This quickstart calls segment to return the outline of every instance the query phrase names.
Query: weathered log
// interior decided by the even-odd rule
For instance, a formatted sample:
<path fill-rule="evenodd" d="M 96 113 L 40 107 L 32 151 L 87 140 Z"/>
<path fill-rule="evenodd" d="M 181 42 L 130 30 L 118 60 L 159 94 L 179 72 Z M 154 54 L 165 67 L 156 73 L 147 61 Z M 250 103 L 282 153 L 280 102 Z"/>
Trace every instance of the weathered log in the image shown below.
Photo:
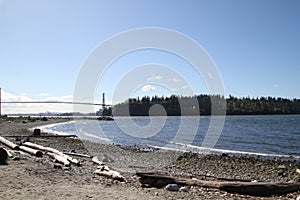
<path fill-rule="evenodd" d="M 6 150 L 4 148 L 0 147 L 0 165 L 4 165 L 7 164 L 8 154 Z"/>
<path fill-rule="evenodd" d="M 79 160 L 73 158 L 68 155 L 66 155 L 60 151 L 59 151 L 56 149 L 48 147 L 45 147 L 41 145 L 36 144 L 29 142 L 24 142 L 22 145 L 37 149 L 39 149 L 39 150 L 48 152 L 56 154 L 62 157 L 64 157 L 72 163 L 76 165 L 80 165 L 80 161 L 77 161 Z"/>
<path fill-rule="evenodd" d="M 99 160 L 97 156 L 95 156 L 92 158 L 92 162 L 98 165 L 104 165 L 104 163 L 100 161 Z"/>
<path fill-rule="evenodd" d="M 70 165 L 70 161 L 66 158 L 65 157 L 54 153 L 49 152 L 45 153 L 50 156 L 50 157 L 54 159 L 58 162 L 63 164 L 64 166 L 69 167 Z"/>
<path fill-rule="evenodd" d="M 0 136 L 0 142 L 5 145 L 12 149 L 17 150 L 19 150 L 19 146 Z"/>
<path fill-rule="evenodd" d="M 286 194 L 298 191 L 300 190 L 300 183 L 298 182 L 247 182 L 249 183 L 243 182 L 225 182 L 220 184 L 220 189 L 231 193 L 236 193 L 249 195 L 258 196 L 269 196 L 275 194 Z"/>
<path fill-rule="evenodd" d="M 122 181 L 120 182 L 125 182 L 125 180 L 123 176 L 118 172 L 110 169 L 106 166 L 102 166 L 93 173 L 110 178 L 114 179 L 115 180 Z"/>
<path fill-rule="evenodd" d="M 73 156 L 81 157 L 88 158 L 92 158 L 93 156 L 83 154 L 68 152 L 63 152 L 63 154 Z"/>
<path fill-rule="evenodd" d="M 202 177 L 206 178 L 203 180 L 207 180 L 208 177 L 208 180 L 213 180 L 228 181 L 235 181 L 246 182 L 250 182 L 253 180 L 247 179 L 233 178 L 221 177 L 204 174 L 200 174 L 202 175 L 198 175 L 198 177 Z"/>
<path fill-rule="evenodd" d="M 37 157 L 42 157 L 43 156 L 43 152 L 39 150 L 33 149 L 29 147 L 23 146 L 19 146 L 20 150 L 24 151 L 24 152 L 28 153 Z"/>
<path fill-rule="evenodd" d="M 225 181 L 227 182 L 215 181 L 206 181 L 193 178 L 192 179 L 188 178 L 184 178 L 167 176 L 151 173 L 136 173 L 140 177 L 139 181 L 143 184 L 147 184 L 156 187 L 161 187 L 174 183 L 184 185 L 194 185 L 202 187 L 215 188 L 228 192 L 232 193 L 236 193 L 257 196 L 269 196 L 275 194 L 285 194 L 293 192 L 300 190 L 300 183 L 298 182 L 239 182 L 231 182 Z"/>
<path fill-rule="evenodd" d="M 61 153 L 61 152 L 53 148 L 47 147 L 43 147 L 45 146 L 40 145 L 30 142 L 25 142 L 21 145 L 26 146 L 32 148 L 41 150 L 42 151 L 50 152 L 58 154 Z"/>

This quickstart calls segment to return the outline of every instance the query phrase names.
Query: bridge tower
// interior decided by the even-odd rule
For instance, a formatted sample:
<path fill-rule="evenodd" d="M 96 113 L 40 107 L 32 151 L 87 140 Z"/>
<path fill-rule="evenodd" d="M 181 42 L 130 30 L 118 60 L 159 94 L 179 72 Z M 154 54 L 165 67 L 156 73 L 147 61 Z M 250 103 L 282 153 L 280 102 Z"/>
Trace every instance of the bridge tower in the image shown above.
<path fill-rule="evenodd" d="M 103 93 L 102 96 L 102 110 L 106 109 L 105 108 L 105 93 Z"/>

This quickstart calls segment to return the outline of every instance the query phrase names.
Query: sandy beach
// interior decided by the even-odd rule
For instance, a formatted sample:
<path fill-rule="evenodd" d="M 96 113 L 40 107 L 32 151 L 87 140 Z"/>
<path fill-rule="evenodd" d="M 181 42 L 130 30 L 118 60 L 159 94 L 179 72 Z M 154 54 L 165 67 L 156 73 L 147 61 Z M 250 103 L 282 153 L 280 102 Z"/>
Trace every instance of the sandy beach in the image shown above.
<path fill-rule="evenodd" d="M 234 156 L 226 154 L 220 155 L 205 155 L 168 151 L 163 152 L 155 150 L 145 152 L 135 148 L 126 148 L 114 145 L 107 145 L 84 141 L 74 138 L 52 137 L 30 137 L 30 141 L 47 147 L 51 147 L 63 151 L 75 151 L 79 153 L 98 157 L 98 159 L 113 169 L 119 171 L 124 177 L 126 181 L 125 183 L 94 174 L 97 167 L 88 158 L 78 158 L 82 164 L 81 166 L 72 166 L 69 168 L 55 168 L 52 160 L 46 156 L 39 158 L 28 155 L 19 155 L 20 160 L 15 160 L 9 159 L 7 165 L 0 165 L 0 193 L 1 199 L 148 199 L 261 199 L 296 199 L 300 194 L 296 192 L 284 195 L 278 195 L 266 197 L 260 197 L 227 193 L 223 191 L 216 189 L 193 186 L 186 186 L 187 192 L 173 192 L 169 191 L 164 188 L 148 188 L 142 187 L 135 172 L 158 172 L 168 175 L 177 175 L 193 177 L 209 180 L 217 177 L 226 179 L 230 179 L 258 181 L 279 181 L 283 182 L 296 181 L 300 181 L 300 175 L 296 173 L 296 169 L 300 169 L 300 165 L 299 161 L 292 160 L 286 161 L 278 159 L 266 159 L 254 157 Z M 15 143 L 18 143 L 15 136 L 19 136 L 21 139 L 32 134 L 28 129 L 37 126 L 54 123 L 65 122 L 67 119 L 48 119 L 48 121 L 43 121 L 37 120 L 33 122 L 29 120 L 25 121 L 0 121 L 0 135 Z"/>

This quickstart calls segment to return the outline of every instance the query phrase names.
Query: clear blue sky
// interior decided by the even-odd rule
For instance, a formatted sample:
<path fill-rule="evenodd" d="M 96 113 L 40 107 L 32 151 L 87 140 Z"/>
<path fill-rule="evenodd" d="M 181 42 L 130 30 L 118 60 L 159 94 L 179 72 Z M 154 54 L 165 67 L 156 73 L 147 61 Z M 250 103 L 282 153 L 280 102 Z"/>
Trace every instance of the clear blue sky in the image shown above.
<path fill-rule="evenodd" d="M 85 59 L 94 48 L 109 37 L 129 29 L 147 27 L 159 27 L 171 29 L 181 32 L 191 37 L 204 47 L 217 66 L 223 80 L 227 96 L 231 94 L 238 97 L 247 96 L 253 97 L 260 96 L 269 96 L 293 98 L 300 98 L 300 36 L 300 1 L 296 0 L 217 0 L 190 0 L 186 1 L 176 0 L 109 0 L 105 1 L 97 0 L 93 1 L 73 0 L 0 0 L 0 87 L 11 93 L 25 96 L 30 99 L 59 98 L 70 98 L 73 93 L 75 82 L 81 66 Z M 136 54 L 139 58 L 138 63 L 131 59 L 131 66 L 151 62 L 164 62 L 158 59 L 169 57 L 163 53 L 156 59 L 157 52 L 149 52 L 154 61 L 148 57 L 143 60 L 143 56 Z M 117 69 L 111 72 L 115 77 L 110 76 L 104 80 L 109 81 L 111 86 L 118 82 L 118 77 L 123 75 Z M 189 81 L 194 82 L 193 74 L 187 70 L 180 71 L 183 67 L 177 65 L 177 70 L 185 76 Z M 101 85 L 98 92 L 106 91 L 109 101 L 111 87 Z M 199 87 L 195 86 L 197 93 L 206 92 L 201 83 Z M 162 94 L 164 90 L 157 90 L 158 95 Z M 127 63 L 125 56 L 124 63 L 118 63 L 121 65 Z"/>

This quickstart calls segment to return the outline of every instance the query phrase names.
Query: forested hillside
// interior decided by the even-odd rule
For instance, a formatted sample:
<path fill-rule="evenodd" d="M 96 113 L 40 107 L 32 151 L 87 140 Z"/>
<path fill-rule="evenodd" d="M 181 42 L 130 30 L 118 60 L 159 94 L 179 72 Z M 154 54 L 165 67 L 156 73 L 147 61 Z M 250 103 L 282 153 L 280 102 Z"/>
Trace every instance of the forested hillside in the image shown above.
<path fill-rule="evenodd" d="M 131 116 L 148 116 L 150 107 L 156 104 L 158 104 L 164 107 L 165 112 L 153 112 L 152 115 L 160 115 L 167 114 L 168 116 L 189 115 L 199 115 L 199 110 L 201 115 L 211 115 L 211 106 L 213 101 L 214 103 L 215 114 L 224 107 L 226 101 L 226 111 L 227 115 L 245 115 L 278 114 L 300 114 L 300 99 L 291 99 L 270 97 L 250 98 L 249 97 L 243 98 L 239 98 L 231 96 L 225 99 L 221 96 L 217 95 L 204 95 L 206 94 L 193 97 L 182 97 L 173 95 L 169 97 L 160 97 L 156 96 L 152 97 L 146 96 L 141 98 L 132 98 L 123 103 L 117 105 L 112 108 L 109 108 L 104 111 L 105 115 L 128 115 L 128 106 L 129 108 L 129 112 Z"/>

